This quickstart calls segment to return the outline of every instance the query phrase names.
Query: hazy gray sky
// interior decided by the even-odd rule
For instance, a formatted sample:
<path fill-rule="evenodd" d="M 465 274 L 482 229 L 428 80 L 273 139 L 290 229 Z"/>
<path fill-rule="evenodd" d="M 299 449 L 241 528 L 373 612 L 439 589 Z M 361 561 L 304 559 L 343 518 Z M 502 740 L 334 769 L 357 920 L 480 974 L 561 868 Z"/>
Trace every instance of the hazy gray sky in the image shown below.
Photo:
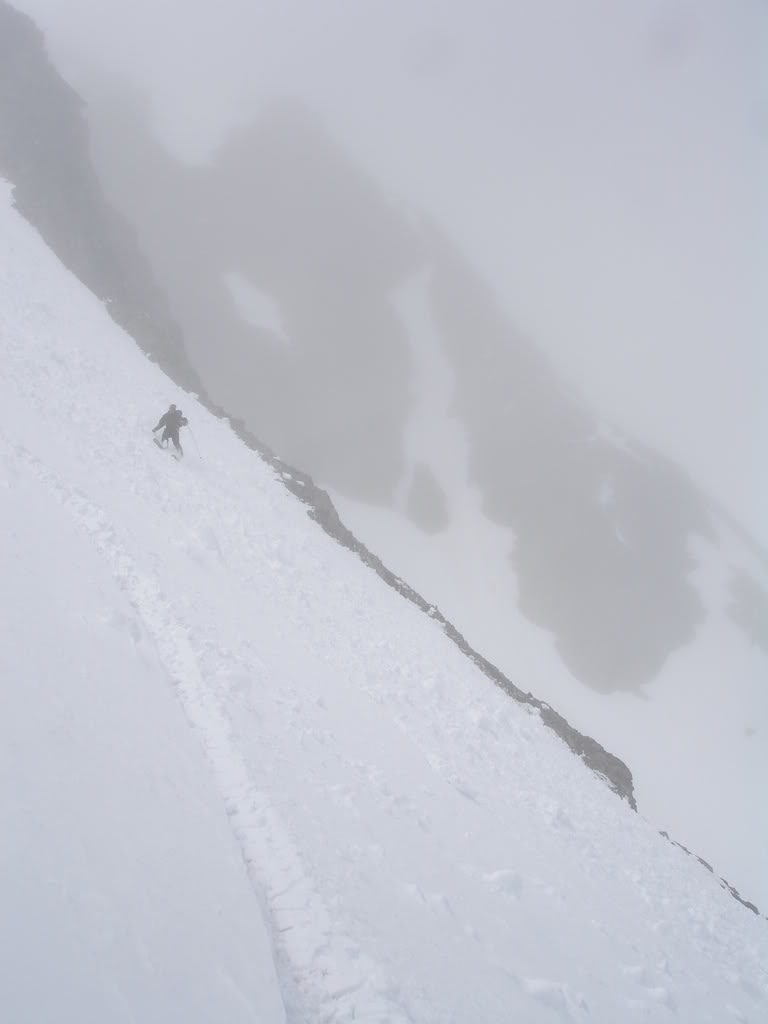
<path fill-rule="evenodd" d="M 158 133 L 178 155 L 202 160 L 228 128 L 272 96 L 290 93 L 308 99 L 350 151 L 398 201 L 434 213 L 494 285 L 504 306 L 604 414 L 679 460 L 756 533 L 768 541 L 768 425 L 767 394 L 768 151 L 768 8 L 759 0 L 531 0 L 317 0 L 196 0 L 14 0 L 47 31 L 52 54 L 66 75 L 85 93 L 105 69 L 142 85 L 152 101 Z"/>

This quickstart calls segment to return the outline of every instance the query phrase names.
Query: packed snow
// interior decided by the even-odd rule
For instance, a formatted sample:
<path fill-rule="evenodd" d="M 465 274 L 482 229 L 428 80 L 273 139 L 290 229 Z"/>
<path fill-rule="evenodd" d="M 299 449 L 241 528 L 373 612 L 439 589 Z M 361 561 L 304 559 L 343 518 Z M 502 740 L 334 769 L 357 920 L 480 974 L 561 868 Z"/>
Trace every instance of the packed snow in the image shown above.
<path fill-rule="evenodd" d="M 253 451 L 152 365 L 16 214 L 4 187 L 0 207 L 0 488 L 3 612 L 0 652 L 4 702 L 0 723 L 1 906 L 0 1014 L 15 1024 L 82 1021 L 434 1024 L 577 1021 L 763 1021 L 768 1013 L 768 923 L 735 902 L 712 877 L 612 794 L 537 717 L 493 686 L 429 620 L 318 528 Z M 182 432 L 187 457 L 178 463 L 151 444 L 151 428 L 171 400 L 182 406 L 195 435 Z"/>

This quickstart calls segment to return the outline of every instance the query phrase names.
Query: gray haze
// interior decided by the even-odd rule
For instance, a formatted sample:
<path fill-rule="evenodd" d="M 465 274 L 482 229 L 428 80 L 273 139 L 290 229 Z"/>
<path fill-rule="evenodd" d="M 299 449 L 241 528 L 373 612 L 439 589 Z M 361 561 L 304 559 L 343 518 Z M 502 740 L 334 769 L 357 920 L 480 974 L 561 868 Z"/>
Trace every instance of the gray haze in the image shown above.
<path fill-rule="evenodd" d="M 94 163 L 108 195 L 130 222 L 180 325 L 193 366 L 212 397 L 287 459 L 342 495 L 390 506 L 405 487 L 405 513 L 424 531 L 435 534 L 450 523 L 452 500 L 429 461 L 408 469 L 407 426 L 421 399 L 415 365 L 423 339 L 410 332 L 398 303 L 416 279 L 423 283 L 427 315 L 454 383 L 450 411 L 466 435 L 470 483 L 480 491 L 485 516 L 508 529 L 522 612 L 554 635 L 559 653 L 577 679 L 600 691 L 637 687 L 652 680 L 669 655 L 691 640 L 704 612 L 691 582 L 690 536 L 714 537 L 710 504 L 675 464 L 606 427 L 603 409 L 676 454 L 725 501 L 752 521 L 761 484 L 751 458 L 762 433 L 749 399 L 758 382 L 757 242 L 750 188 L 736 192 L 736 170 L 749 186 L 760 144 L 759 119 L 735 133 L 733 103 L 752 98 L 736 60 L 750 56 L 743 11 L 729 21 L 714 7 L 625 10 L 606 21 L 604 4 L 588 4 L 574 23 L 559 3 L 529 9 L 486 3 L 482 13 L 453 6 L 328 5 L 321 20 L 311 5 L 223 6 L 205 15 L 172 7 L 69 6 L 67 21 L 32 3 L 72 76 L 86 84 Z M 732 617 L 755 639 L 750 609 L 765 604 L 758 582 L 734 578 Z M 690 117 L 704 115 L 742 147 L 729 152 Z M 698 194 L 717 177 L 730 190 L 726 207 Z M 722 249 L 741 220 L 754 233 Z M 572 246 L 576 215 L 579 253 L 562 262 L 560 250 Z M 624 67 L 628 42 L 638 47 L 632 74 Z M 676 123 L 667 110 L 673 98 L 686 104 Z M 717 289 L 691 286 L 717 273 Z M 715 28 L 729 31 L 711 54 Z M 695 81 L 705 92 L 685 97 Z"/>
<path fill-rule="evenodd" d="M 105 67 L 144 91 L 157 135 L 178 157 L 205 161 L 238 124 L 247 123 L 277 98 L 301 98 L 389 197 L 432 215 L 490 284 L 507 314 L 546 351 L 599 411 L 677 460 L 754 531 L 766 538 L 768 487 L 764 470 L 768 421 L 763 398 L 768 372 L 765 293 L 768 108 L 765 77 L 766 9 L 762 3 L 707 0 L 645 0 L 641 3 L 485 0 L 479 3 L 328 0 L 324 3 L 238 0 L 192 5 L 175 0 L 18 0 L 46 29 L 54 56 L 91 101 L 100 94 Z M 374 242 L 361 233 L 366 259 Z"/>
<path fill-rule="evenodd" d="M 154 139 L 142 104 L 104 91 L 92 110 L 95 158 L 112 197 L 136 227 L 185 334 L 189 355 L 215 400 L 240 417 L 272 448 L 337 491 L 367 502 L 391 503 L 407 471 L 406 428 L 416 402 L 413 361 L 421 339 L 409 336 L 394 299 L 412 278 L 425 276 L 430 317 L 456 381 L 452 412 L 467 432 L 471 480 L 481 490 L 485 515 L 512 530 L 516 541 L 511 559 L 519 580 L 520 606 L 530 619 L 554 632 L 561 657 L 581 682 L 605 691 L 648 683 L 673 651 L 690 640 L 704 613 L 688 577 L 693 564 L 686 544 L 691 533 L 712 537 L 708 504 L 680 471 L 649 450 L 614 436 L 565 388 L 543 353 L 506 318 L 486 283 L 432 222 L 405 215 L 332 138 L 315 115 L 295 102 L 276 103 L 234 131 L 205 164 L 192 166 L 175 159 Z M 439 530 L 450 518 L 450 502 L 428 466 L 419 466 L 410 483 L 406 511 L 427 531 Z M 247 299 L 262 312 L 263 327 L 252 326 Z"/>

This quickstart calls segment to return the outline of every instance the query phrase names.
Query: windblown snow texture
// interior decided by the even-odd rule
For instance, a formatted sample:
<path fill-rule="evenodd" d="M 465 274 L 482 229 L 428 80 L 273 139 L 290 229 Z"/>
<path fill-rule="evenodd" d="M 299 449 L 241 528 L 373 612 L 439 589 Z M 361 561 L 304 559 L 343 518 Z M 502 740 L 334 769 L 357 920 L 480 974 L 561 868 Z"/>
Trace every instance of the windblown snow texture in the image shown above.
<path fill-rule="evenodd" d="M 0 635 L 4 706 L 0 722 L 0 899 L 3 907 L 0 1006 L 4 1018 L 45 1024 L 63 1019 L 336 1022 L 478 1024 L 505 1021 L 762 1021 L 768 1008 L 766 923 L 731 899 L 714 878 L 629 809 L 544 724 L 539 709 L 509 700 L 434 622 L 321 531 L 281 483 L 280 474 L 152 365 L 12 209 L 7 188 L 0 209 L 0 484 L 6 628 Z M 152 425 L 170 400 L 184 406 L 206 459 L 173 465 L 148 445 Z"/>

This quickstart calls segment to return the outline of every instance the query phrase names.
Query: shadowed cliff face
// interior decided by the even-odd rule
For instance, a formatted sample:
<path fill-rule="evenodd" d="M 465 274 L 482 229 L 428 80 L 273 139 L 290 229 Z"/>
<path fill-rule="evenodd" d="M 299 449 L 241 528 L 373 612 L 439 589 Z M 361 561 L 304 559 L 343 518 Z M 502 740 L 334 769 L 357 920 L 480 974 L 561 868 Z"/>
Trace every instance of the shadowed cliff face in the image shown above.
<path fill-rule="evenodd" d="M 468 428 L 472 479 L 484 494 L 484 510 L 491 519 L 514 530 L 516 542 L 511 558 L 519 580 L 521 608 L 529 618 L 556 633 L 558 650 L 575 675 L 600 691 L 634 687 L 652 678 L 672 650 L 691 639 L 704 610 L 687 576 L 695 565 L 688 552 L 688 538 L 694 533 L 712 536 L 708 506 L 684 474 L 661 456 L 614 433 L 567 394 L 541 353 L 514 330 L 497 311 L 493 297 L 446 243 L 437 240 L 432 295 L 434 315 L 457 372 L 456 412 Z"/>
<path fill-rule="evenodd" d="M 66 85 L 46 57 L 42 36 L 32 22 L 7 4 L 0 2 L 0 175 L 14 183 L 14 204 L 36 227 L 56 255 L 105 303 L 115 322 L 142 339 L 143 346 L 159 364 L 188 388 L 196 389 L 200 386 L 184 355 L 181 332 L 170 316 L 165 297 L 155 282 L 127 224 L 106 201 L 88 155 L 88 129 L 79 97 Z"/>
<path fill-rule="evenodd" d="M 517 574 L 521 608 L 531 620 L 553 632 L 563 660 L 580 680 L 599 691 L 635 688 L 652 679 L 671 652 L 691 640 L 704 611 L 688 576 L 694 565 L 687 546 L 692 534 L 712 537 L 709 504 L 675 465 L 605 426 L 566 388 L 536 345 L 522 336 L 500 311 L 490 290 L 438 229 L 405 216 L 343 152 L 308 112 L 289 103 L 275 105 L 222 145 L 205 167 L 178 164 L 154 140 L 139 105 L 122 96 L 93 112 L 95 162 L 115 201 L 135 226 L 185 332 L 193 362 L 216 401 L 235 412 L 274 449 L 341 493 L 363 500 L 391 504 L 406 472 L 405 431 L 417 399 L 412 371 L 413 338 L 397 312 L 396 293 L 417 274 L 426 275 L 430 317 L 455 380 L 452 414 L 460 420 L 468 441 L 470 482 L 481 490 L 486 516 L 510 530 L 510 567 Z M 450 502 L 433 467 L 422 463 L 409 480 L 405 510 L 418 527 L 434 533 L 450 521 Z"/>
<path fill-rule="evenodd" d="M 276 108 L 220 148 L 201 178 L 202 202 L 210 218 L 203 244 L 214 256 L 209 275 L 220 278 L 224 259 L 276 305 L 282 326 L 281 342 L 259 346 L 255 376 L 266 366 L 277 387 L 258 388 L 260 410 L 254 410 L 252 394 L 244 396 L 244 413 L 256 416 L 270 443 L 342 491 L 372 500 L 387 500 L 403 471 L 402 430 L 409 409 L 410 361 L 407 336 L 393 309 L 389 293 L 415 268 L 418 241 L 377 188 L 334 145 L 308 113 L 287 104 Z M 223 370 L 225 389 L 232 373 L 231 363 Z M 236 196 L 236 202 L 216 202 L 216 197 Z"/>
<path fill-rule="evenodd" d="M 135 224 L 158 275 L 165 284 L 193 360 L 215 398 L 245 420 L 273 449 L 343 492 L 373 501 L 387 501 L 404 470 L 402 432 L 410 404 L 409 341 L 390 300 L 390 292 L 417 266 L 419 239 L 375 186 L 334 145 L 308 113 L 290 104 L 278 105 L 221 147 L 208 166 L 190 167 L 174 163 L 152 138 L 139 105 L 124 98 L 94 115 L 94 156 L 115 201 Z"/>

